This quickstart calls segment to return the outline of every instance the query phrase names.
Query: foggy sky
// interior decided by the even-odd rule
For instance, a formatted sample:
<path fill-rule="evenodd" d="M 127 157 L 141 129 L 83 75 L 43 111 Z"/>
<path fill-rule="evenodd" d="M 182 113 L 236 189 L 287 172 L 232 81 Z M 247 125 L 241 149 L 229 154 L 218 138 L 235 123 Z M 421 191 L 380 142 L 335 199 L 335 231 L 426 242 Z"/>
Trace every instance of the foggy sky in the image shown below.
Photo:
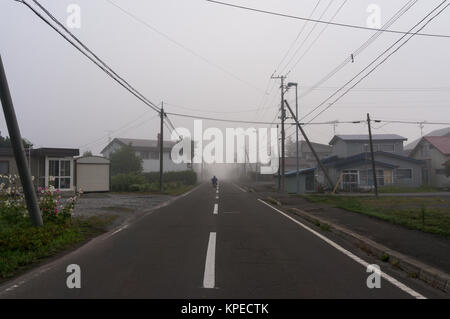
<path fill-rule="evenodd" d="M 82 27 L 71 30 L 113 68 L 154 103 L 165 102 L 167 111 L 230 119 L 270 121 L 274 119 L 279 101 L 279 84 L 269 79 L 303 25 L 302 21 L 260 14 L 212 4 L 202 0 L 112 0 L 182 45 L 184 49 L 126 15 L 105 0 L 41 0 L 42 4 L 62 21 L 67 19 L 66 7 L 72 3 L 80 4 L 82 12 Z M 156 138 L 159 128 L 157 114 L 113 81 L 22 5 L 11 0 L 2 0 L 0 4 L 0 48 L 22 134 L 38 147 L 72 147 L 97 153 L 108 143 L 108 137 Z M 334 120 L 363 120 L 368 112 L 375 118 L 420 121 L 450 121 L 450 39 L 416 36 L 357 87 L 364 88 L 421 88 L 448 87 L 447 91 L 352 92 L 315 120 L 320 122 Z M 289 80 L 306 87 L 313 85 L 347 57 L 375 32 L 329 26 L 305 57 L 289 75 Z M 336 18 L 336 22 L 366 26 L 366 8 L 372 2 L 381 6 L 383 23 L 408 1 L 373 1 L 349 0 Z M 350 64 L 323 86 L 329 87 L 341 86 L 402 35 L 384 34 Z M 305 17 L 309 16 L 317 0 L 286 0 L 282 1 L 256 0 L 238 1 L 233 3 Z M 407 31 L 441 1 L 421 0 L 390 28 Z M 418 125 L 391 124 L 382 127 L 377 123 L 373 133 L 393 133 L 405 136 L 410 141 L 421 136 Z M 450 7 L 421 32 L 450 35 Z M 304 114 L 316 106 L 333 91 L 325 89 L 315 91 L 300 101 L 300 114 Z M 311 141 L 329 143 L 333 134 L 333 125 L 307 127 Z M 361 124 L 337 125 L 336 134 L 367 133 L 367 126 Z M 192 129 L 193 119 L 171 117 L 175 126 Z M 244 127 L 246 125 L 205 121 L 203 127 Z M 342 2 L 335 0 L 322 20 L 328 20 Z M 322 0 L 314 19 L 318 17 L 330 0 Z M 314 24 L 309 23 L 296 45 L 300 44 Z M 7 134 L 5 122 L 0 116 L 0 129 L 3 136 Z M 444 126 L 425 125 L 424 134 Z M 309 41 L 313 40 L 324 26 L 317 26 Z M 291 105 L 295 105 L 293 92 L 289 92 L 288 99 Z"/>

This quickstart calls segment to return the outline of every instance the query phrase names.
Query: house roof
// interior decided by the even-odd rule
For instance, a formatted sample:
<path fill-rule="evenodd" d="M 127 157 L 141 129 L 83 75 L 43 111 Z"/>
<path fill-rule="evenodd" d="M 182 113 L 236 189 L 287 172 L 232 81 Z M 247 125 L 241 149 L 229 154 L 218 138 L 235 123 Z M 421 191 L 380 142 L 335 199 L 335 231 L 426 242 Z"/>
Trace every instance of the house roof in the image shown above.
<path fill-rule="evenodd" d="M 450 155 L 450 136 L 425 136 L 424 139 L 434 146 L 437 149 L 443 154 L 446 155 Z"/>
<path fill-rule="evenodd" d="M 346 141 L 369 141 L 369 135 L 361 134 L 363 135 L 355 134 L 351 134 L 349 135 L 335 135 L 329 143 L 331 145 L 335 144 L 336 140 L 340 139 Z M 373 135 L 372 136 L 372 140 L 377 141 L 386 141 L 390 140 L 401 141 L 405 141 L 408 139 L 404 137 L 396 134 L 375 134 Z"/>
<path fill-rule="evenodd" d="M 40 148 L 38 149 L 31 149 L 31 156 L 35 156 L 66 157 L 70 157 L 79 156 L 79 149 L 63 148 Z M 11 148 L 0 148 L 0 156 L 14 156 L 13 149 Z M 28 153 L 26 149 L 25 151 L 27 153 Z"/>
<path fill-rule="evenodd" d="M 438 129 L 433 131 L 425 135 L 426 136 L 450 136 L 450 127 L 446 127 L 448 128 Z M 413 150 L 418 144 L 422 139 L 423 138 L 420 138 L 413 141 L 405 146 L 405 149 L 409 150 Z"/>
<path fill-rule="evenodd" d="M 336 156 L 330 157 L 323 160 L 322 159 L 322 163 L 328 166 L 343 167 L 348 165 L 346 164 L 355 164 L 362 161 L 369 163 L 371 163 L 370 155 L 368 158 L 366 153 L 361 153 L 356 155 L 344 158 L 340 158 Z M 423 161 L 404 156 L 398 154 L 380 151 L 376 151 L 378 152 L 374 152 L 374 156 L 381 155 L 398 159 L 417 164 L 423 164 Z M 380 165 L 397 167 L 391 164 L 378 161 L 376 157 L 375 163 Z"/>
<path fill-rule="evenodd" d="M 311 142 L 311 144 L 316 152 L 324 152 L 329 153 L 332 151 L 332 147 L 329 145 L 319 143 Z M 300 146 L 302 153 L 306 152 L 310 152 L 310 149 L 306 141 L 300 141 Z"/>
<path fill-rule="evenodd" d="M 308 168 L 304 169 L 299 169 L 298 171 L 300 175 L 311 173 L 315 171 L 317 169 L 315 168 Z M 287 177 L 296 176 L 297 172 L 296 170 L 293 170 L 285 172 L 285 176 Z"/>
<path fill-rule="evenodd" d="M 145 139 L 141 139 L 119 138 L 115 138 L 100 152 L 103 153 L 112 143 L 116 142 L 122 145 L 129 145 L 131 144 L 133 148 L 142 149 L 154 149 L 158 148 L 158 140 Z M 163 143 L 163 147 L 167 149 L 173 147 L 176 143 L 177 142 L 168 141 L 164 141 Z"/>

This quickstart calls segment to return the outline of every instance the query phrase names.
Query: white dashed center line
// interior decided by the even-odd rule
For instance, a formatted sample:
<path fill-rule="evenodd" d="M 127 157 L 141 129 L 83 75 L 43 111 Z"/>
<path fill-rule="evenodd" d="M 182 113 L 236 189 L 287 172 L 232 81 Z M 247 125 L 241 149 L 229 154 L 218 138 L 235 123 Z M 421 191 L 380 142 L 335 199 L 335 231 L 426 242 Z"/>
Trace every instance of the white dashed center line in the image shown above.
<path fill-rule="evenodd" d="M 203 283 L 203 288 L 208 288 L 210 289 L 215 287 L 215 261 L 216 239 L 216 234 L 215 232 L 211 232 L 209 238 L 209 240 L 207 252 L 205 264 L 204 276 Z"/>

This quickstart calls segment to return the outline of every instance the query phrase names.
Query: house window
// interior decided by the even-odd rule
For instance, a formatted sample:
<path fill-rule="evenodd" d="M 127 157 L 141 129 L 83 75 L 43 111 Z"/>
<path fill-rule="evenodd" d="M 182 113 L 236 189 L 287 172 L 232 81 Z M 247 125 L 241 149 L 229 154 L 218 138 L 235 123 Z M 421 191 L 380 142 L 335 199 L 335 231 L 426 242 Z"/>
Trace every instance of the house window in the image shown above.
<path fill-rule="evenodd" d="M 343 187 L 345 191 L 356 191 L 358 186 L 358 171 L 356 170 L 344 170 L 343 173 Z"/>
<path fill-rule="evenodd" d="M 143 159 L 149 159 L 149 152 L 147 151 L 141 151 L 140 153 L 140 157 Z"/>
<path fill-rule="evenodd" d="M 0 175 L 8 175 L 9 173 L 9 162 L 7 161 L 0 161 Z"/>
<path fill-rule="evenodd" d="M 159 159 L 159 152 L 151 152 L 149 153 L 150 155 L 150 159 Z"/>
<path fill-rule="evenodd" d="M 48 162 L 48 169 L 49 185 L 53 186 L 57 189 L 71 189 L 72 173 L 72 160 L 54 159 L 50 159 Z"/>
<path fill-rule="evenodd" d="M 373 180 L 373 172 L 370 168 L 369 170 L 360 170 L 360 182 L 361 186 L 372 186 L 374 185 Z M 377 169 L 376 172 L 377 182 L 378 186 L 382 186 L 385 185 L 385 174 L 383 169 Z M 387 179 L 387 183 L 389 183 L 389 179 Z"/>
<path fill-rule="evenodd" d="M 420 150 L 422 158 L 423 157 L 428 157 L 429 155 L 429 150 L 427 146 L 428 145 L 422 145 Z"/>
<path fill-rule="evenodd" d="M 394 152 L 394 144 L 383 144 L 385 145 L 380 145 L 381 147 L 381 151 L 388 152 Z"/>
<path fill-rule="evenodd" d="M 374 144 L 373 145 L 373 151 L 376 152 L 382 150 L 383 150 L 383 146 L 385 146 L 386 145 Z M 364 144 L 363 147 L 363 152 L 367 153 L 371 151 L 370 149 L 370 145 L 368 144 Z"/>
<path fill-rule="evenodd" d="M 436 169 L 435 172 L 435 174 L 440 175 L 445 175 L 446 171 L 445 169 Z"/>
<path fill-rule="evenodd" d="M 408 168 L 406 169 L 404 168 L 400 168 L 396 170 L 397 175 L 396 178 L 397 179 L 412 179 L 412 169 Z"/>

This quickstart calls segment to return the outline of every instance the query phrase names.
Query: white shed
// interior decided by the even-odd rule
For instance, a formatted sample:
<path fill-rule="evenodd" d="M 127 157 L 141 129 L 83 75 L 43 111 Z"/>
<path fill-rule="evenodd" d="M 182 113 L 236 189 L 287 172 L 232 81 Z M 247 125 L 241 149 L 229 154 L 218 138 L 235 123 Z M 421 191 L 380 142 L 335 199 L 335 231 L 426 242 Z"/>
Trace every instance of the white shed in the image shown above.
<path fill-rule="evenodd" d="M 84 156 L 76 159 L 76 187 L 83 190 L 83 192 L 106 192 L 110 191 L 110 160 L 103 157 L 97 156 Z"/>

